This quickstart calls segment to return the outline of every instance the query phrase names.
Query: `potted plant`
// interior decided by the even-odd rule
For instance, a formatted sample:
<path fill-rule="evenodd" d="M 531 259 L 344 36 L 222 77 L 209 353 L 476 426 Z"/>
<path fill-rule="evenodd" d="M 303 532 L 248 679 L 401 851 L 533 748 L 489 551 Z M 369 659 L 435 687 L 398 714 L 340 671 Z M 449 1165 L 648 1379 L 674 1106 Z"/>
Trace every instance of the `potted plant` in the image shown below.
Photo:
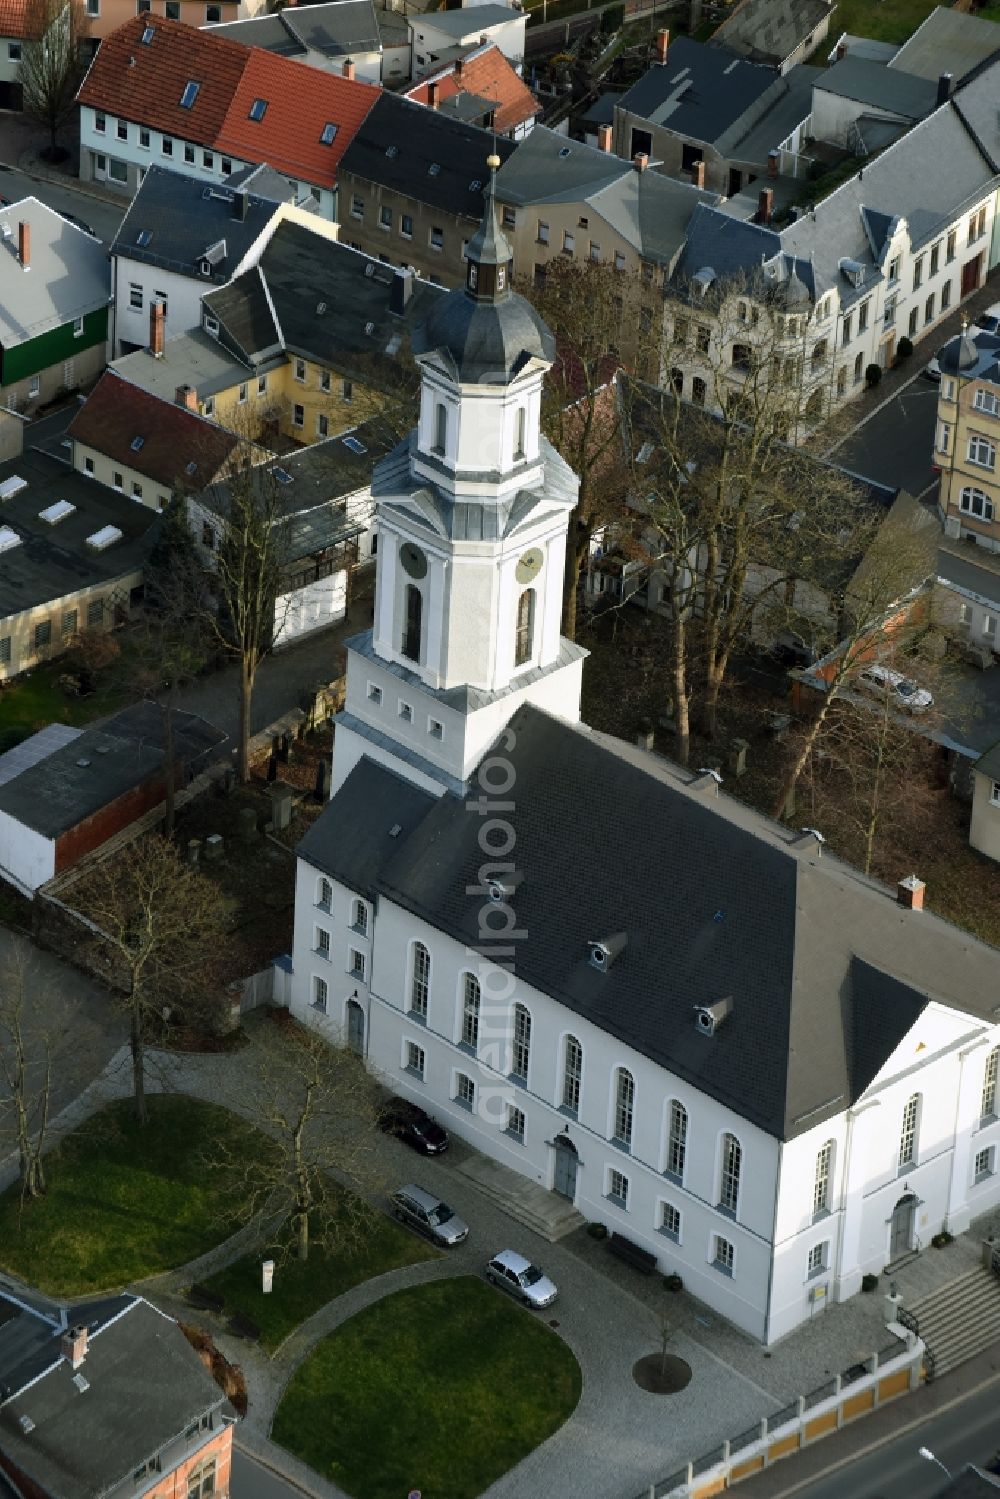
<path fill-rule="evenodd" d="M 592 1239 L 599 1240 L 604 1240 L 607 1236 L 607 1228 L 603 1223 L 597 1222 L 590 1222 L 587 1226 L 587 1232 Z"/>
<path fill-rule="evenodd" d="M 943 1229 L 933 1235 L 931 1241 L 932 1246 L 939 1249 L 944 1247 L 953 1242 L 954 1237 L 947 1229 Z"/>
<path fill-rule="evenodd" d="M 877 1289 L 878 1283 L 878 1276 L 871 1273 L 865 1273 L 862 1278 L 861 1289 L 863 1293 L 872 1293 Z"/>
<path fill-rule="evenodd" d="M 676 1272 L 670 1272 L 664 1279 L 664 1285 L 665 1289 L 673 1293 L 679 1293 L 683 1288 L 683 1281 L 681 1276 Z"/>

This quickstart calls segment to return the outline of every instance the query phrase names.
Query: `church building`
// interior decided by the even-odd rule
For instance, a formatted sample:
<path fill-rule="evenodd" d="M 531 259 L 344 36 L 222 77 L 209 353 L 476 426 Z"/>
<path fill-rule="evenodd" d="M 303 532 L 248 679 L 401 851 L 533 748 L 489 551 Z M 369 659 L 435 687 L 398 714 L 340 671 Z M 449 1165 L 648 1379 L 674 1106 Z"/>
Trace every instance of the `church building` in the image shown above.
<path fill-rule="evenodd" d="M 765 1344 L 782 1337 L 827 1302 L 856 1294 L 864 1273 L 880 1271 L 1000 1203 L 1000 963 L 997 952 L 923 909 L 923 883 L 909 876 L 894 893 L 830 856 L 815 835 L 778 825 L 725 795 L 714 775 L 691 772 L 579 722 L 584 650 L 559 635 L 566 537 L 577 479 L 540 433 L 541 383 L 555 356 L 553 337 L 531 306 L 511 289 L 511 251 L 498 223 L 490 182 L 483 224 L 469 245 L 467 283 L 438 302 L 414 342 L 421 380 L 418 428 L 374 469 L 379 543 L 374 628 L 348 642 L 347 699 L 336 724 L 331 801 L 299 846 L 290 1006 L 297 1018 L 349 1043 L 385 1081 L 481 1151 L 573 1202 L 578 1210 L 655 1254 L 662 1273 L 679 1272 L 690 1292 Z"/>

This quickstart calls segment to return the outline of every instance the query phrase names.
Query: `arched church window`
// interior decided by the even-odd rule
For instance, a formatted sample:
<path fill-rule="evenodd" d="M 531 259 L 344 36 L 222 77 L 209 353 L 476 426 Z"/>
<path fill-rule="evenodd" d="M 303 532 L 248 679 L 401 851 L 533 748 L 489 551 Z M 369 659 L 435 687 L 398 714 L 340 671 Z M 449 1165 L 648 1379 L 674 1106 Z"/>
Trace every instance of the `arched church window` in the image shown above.
<path fill-rule="evenodd" d="M 524 459 L 526 455 L 526 410 L 523 406 L 516 411 L 514 458 L 518 460 Z"/>
<path fill-rule="evenodd" d="M 524 590 L 519 596 L 517 612 L 515 655 L 515 665 L 520 666 L 530 662 L 533 652 L 534 619 L 535 611 L 535 590 L 530 588 Z"/>
<path fill-rule="evenodd" d="M 419 661 L 420 657 L 422 618 L 422 594 L 414 584 L 408 584 L 405 591 L 405 616 L 401 651 L 404 656 L 414 661 Z"/>
<path fill-rule="evenodd" d="M 447 444 L 447 411 L 444 403 L 437 403 L 435 413 L 435 434 L 433 452 L 441 454 L 445 453 Z"/>

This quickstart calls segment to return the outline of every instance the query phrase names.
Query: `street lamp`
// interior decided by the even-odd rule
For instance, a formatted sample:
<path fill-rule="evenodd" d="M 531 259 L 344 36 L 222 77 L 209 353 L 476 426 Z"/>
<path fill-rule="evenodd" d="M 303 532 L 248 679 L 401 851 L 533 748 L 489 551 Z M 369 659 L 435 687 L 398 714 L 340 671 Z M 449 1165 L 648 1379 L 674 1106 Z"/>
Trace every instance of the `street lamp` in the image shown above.
<path fill-rule="evenodd" d="M 922 1458 L 937 1465 L 946 1475 L 951 1480 L 953 1476 L 948 1468 L 936 1456 L 929 1448 L 922 1446 L 918 1449 L 918 1455 Z"/>

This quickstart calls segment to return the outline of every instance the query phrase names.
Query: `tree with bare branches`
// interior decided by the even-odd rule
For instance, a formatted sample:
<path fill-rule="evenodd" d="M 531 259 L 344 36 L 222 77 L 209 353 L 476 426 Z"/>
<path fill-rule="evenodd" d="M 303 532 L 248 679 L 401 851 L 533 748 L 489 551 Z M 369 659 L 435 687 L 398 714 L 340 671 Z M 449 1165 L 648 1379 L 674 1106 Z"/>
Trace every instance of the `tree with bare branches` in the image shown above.
<path fill-rule="evenodd" d="M 379 1102 L 378 1087 L 359 1059 L 335 1036 L 294 1024 L 271 1024 L 259 1030 L 247 1062 L 248 1083 L 245 1095 L 248 1117 L 271 1141 L 274 1148 L 250 1159 L 222 1153 L 215 1163 L 239 1184 L 241 1201 L 248 1203 L 252 1214 L 269 1227 L 289 1225 L 287 1244 L 299 1260 L 307 1260 L 312 1244 L 351 1250 L 363 1242 L 375 1214 L 365 1196 L 382 1183 L 376 1167 L 375 1141 Z"/>
<path fill-rule="evenodd" d="M 50 137 L 48 152 L 50 160 L 64 159 L 66 154 L 58 146 L 58 132 L 71 117 L 75 107 L 76 96 L 84 71 L 82 52 L 83 10 L 81 0 L 31 0 L 26 14 L 26 36 L 23 42 L 17 74 L 22 91 L 22 106 L 25 114 L 45 127 Z"/>
<path fill-rule="evenodd" d="M 134 841 L 97 865 L 76 892 L 76 910 L 95 927 L 94 941 L 123 990 L 119 1002 L 128 1019 L 136 1118 L 146 1124 L 146 1051 L 149 1038 L 160 1033 L 175 1012 L 210 1022 L 219 1002 L 211 977 L 215 949 L 228 928 L 230 905 L 211 878 L 183 862 L 174 845 L 158 835 Z"/>

